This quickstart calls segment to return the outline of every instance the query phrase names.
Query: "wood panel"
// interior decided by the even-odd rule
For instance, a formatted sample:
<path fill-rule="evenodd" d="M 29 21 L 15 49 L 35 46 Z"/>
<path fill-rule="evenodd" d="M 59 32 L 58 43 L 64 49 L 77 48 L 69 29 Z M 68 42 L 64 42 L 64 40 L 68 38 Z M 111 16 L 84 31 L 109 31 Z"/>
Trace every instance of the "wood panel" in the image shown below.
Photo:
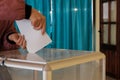
<path fill-rule="evenodd" d="M 115 54 L 114 53 L 116 52 L 110 51 L 106 50 L 108 51 L 102 50 L 101 50 L 106 56 L 106 69 L 107 75 L 108 75 L 115 78 L 116 76 L 115 74 L 116 72 L 115 68 L 116 69 L 115 67 L 117 66 L 114 65 L 116 61 L 115 58 Z"/>
<path fill-rule="evenodd" d="M 100 21 L 100 25 L 101 27 L 99 28 L 102 28 L 103 24 L 109 24 L 109 25 L 113 24 L 117 24 L 116 41 L 117 39 L 116 44 L 116 46 L 107 44 L 103 44 L 103 40 L 102 38 L 100 42 L 101 46 L 100 44 L 100 49 L 106 56 L 106 69 L 107 75 L 108 75 L 117 79 L 118 80 L 120 80 L 120 0 L 116 0 L 117 2 L 117 11 L 116 9 L 117 13 L 117 18 L 116 22 L 111 22 L 110 19 L 110 15 L 109 17 L 109 21 L 107 22 L 103 22 L 103 18 L 102 20 L 103 16 L 103 11 L 102 2 L 101 0 L 101 4 L 100 4 L 102 9 L 100 9 L 101 14 L 100 17 L 101 17 Z M 110 0 L 103 0 L 103 2 L 106 1 L 104 2 L 108 1 L 110 3 L 109 1 L 112 1 Z M 100 38 L 104 37 L 103 36 L 101 32 Z M 111 11 L 110 10 L 109 8 L 109 15 Z M 109 7 L 110 9 L 110 5 L 109 3 Z M 110 41 L 110 38 L 109 39 Z"/>
<path fill-rule="evenodd" d="M 120 80 L 120 0 L 117 0 L 117 49 L 116 62 L 117 63 L 116 66 L 116 71 L 117 79 Z"/>

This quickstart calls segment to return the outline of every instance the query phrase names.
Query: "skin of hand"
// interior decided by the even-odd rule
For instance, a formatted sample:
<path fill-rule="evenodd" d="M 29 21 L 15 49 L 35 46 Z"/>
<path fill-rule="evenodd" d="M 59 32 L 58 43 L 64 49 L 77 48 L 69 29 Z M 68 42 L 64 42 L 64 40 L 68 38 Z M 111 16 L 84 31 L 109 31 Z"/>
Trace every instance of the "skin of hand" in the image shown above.
<path fill-rule="evenodd" d="M 45 16 L 44 16 L 35 9 L 32 9 L 31 15 L 30 18 L 31 22 L 34 27 L 35 30 L 37 30 L 41 29 L 42 34 L 46 33 L 45 32 L 46 26 L 46 21 Z"/>
<path fill-rule="evenodd" d="M 25 36 L 18 33 L 14 33 L 8 36 L 8 38 L 9 40 L 14 41 L 17 45 L 21 46 L 24 50 L 26 47 L 26 41 L 24 37 Z"/>

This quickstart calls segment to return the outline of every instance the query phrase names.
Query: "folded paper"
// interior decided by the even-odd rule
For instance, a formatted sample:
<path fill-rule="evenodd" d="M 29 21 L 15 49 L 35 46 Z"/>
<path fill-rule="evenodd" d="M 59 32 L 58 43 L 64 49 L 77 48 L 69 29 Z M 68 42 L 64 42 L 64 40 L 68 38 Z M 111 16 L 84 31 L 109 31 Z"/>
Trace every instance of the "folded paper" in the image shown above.
<path fill-rule="evenodd" d="M 29 53 L 35 53 L 39 50 L 46 46 L 50 43 L 52 42 L 52 41 L 48 35 L 47 33 L 46 33 L 42 35 L 41 30 L 37 30 L 33 29 L 33 25 L 32 27 L 31 22 L 32 21 L 24 19 L 22 20 L 17 20 L 16 22 L 20 31 L 20 33 L 24 35 L 27 42 L 27 46 L 26 46 Z"/>

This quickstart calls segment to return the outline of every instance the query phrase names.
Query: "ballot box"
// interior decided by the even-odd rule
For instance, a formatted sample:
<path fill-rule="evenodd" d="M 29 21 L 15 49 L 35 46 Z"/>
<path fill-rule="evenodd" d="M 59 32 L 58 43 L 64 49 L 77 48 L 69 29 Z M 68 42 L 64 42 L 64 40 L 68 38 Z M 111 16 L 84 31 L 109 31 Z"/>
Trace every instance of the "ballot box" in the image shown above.
<path fill-rule="evenodd" d="M 10 74 L 12 78 L 12 80 L 105 80 L 105 56 L 104 54 L 100 52 L 90 51 L 70 50 L 66 49 L 54 49 L 44 48 L 35 53 L 27 53 L 27 51 L 20 49 L 16 50 L 2 51 L 0 53 L 0 60 L 4 60 L 2 58 L 4 55 L 6 58 L 4 62 L 4 66 L 5 64 L 8 68 Z"/>

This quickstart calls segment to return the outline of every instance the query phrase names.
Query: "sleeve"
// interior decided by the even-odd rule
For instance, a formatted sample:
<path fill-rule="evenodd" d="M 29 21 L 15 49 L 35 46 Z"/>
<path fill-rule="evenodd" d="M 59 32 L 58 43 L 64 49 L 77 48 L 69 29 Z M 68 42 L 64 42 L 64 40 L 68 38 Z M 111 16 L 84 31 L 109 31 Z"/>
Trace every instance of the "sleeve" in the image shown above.
<path fill-rule="evenodd" d="M 20 46 L 16 45 L 13 41 L 8 40 L 8 37 L 10 34 L 17 33 L 17 32 L 13 25 L 13 22 L 9 21 L 8 24 L 8 26 L 5 32 L 4 31 L 3 42 L 3 46 L 5 50 L 14 49 L 18 48 Z"/>
<path fill-rule="evenodd" d="M 29 19 L 29 18 L 31 14 L 31 6 L 26 4 L 25 4 L 24 0 L 1 0 L 0 3 L 0 20 L 16 20 L 25 19 L 23 18 Z"/>
<path fill-rule="evenodd" d="M 29 18 L 31 14 L 32 8 L 30 5 L 26 4 L 25 5 L 25 19 L 29 19 Z"/>

